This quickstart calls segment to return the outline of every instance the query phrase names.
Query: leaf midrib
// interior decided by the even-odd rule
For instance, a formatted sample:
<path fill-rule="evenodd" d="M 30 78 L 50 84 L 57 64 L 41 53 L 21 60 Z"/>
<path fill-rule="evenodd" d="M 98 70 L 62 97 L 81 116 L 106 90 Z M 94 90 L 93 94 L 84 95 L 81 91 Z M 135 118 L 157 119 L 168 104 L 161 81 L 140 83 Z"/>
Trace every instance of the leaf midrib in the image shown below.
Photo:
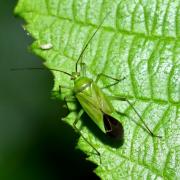
<path fill-rule="evenodd" d="M 144 33 L 140 33 L 129 31 L 124 30 L 120 29 L 116 30 L 114 28 L 110 27 L 103 27 L 103 29 L 105 29 L 109 31 L 111 31 L 115 33 L 116 32 L 118 32 L 125 35 L 135 36 L 137 37 L 151 40 L 151 39 L 155 40 L 159 39 L 157 40 L 175 41 L 179 41 L 179 37 L 168 36 L 162 35 L 164 36 L 152 35 L 145 35 Z M 64 20 L 72 22 L 74 22 L 74 24 L 77 24 L 85 26 L 89 26 L 93 27 L 97 29 L 98 25 L 93 24 L 85 22 L 84 23 L 80 21 L 74 20 L 76 19 L 67 18 L 63 17 L 50 14 L 45 14 L 34 11 L 28 11 L 30 12 L 22 13 L 21 14 L 22 18 L 24 14 L 33 13 L 39 16 L 50 16 L 54 18 L 61 19 L 59 20 Z"/>

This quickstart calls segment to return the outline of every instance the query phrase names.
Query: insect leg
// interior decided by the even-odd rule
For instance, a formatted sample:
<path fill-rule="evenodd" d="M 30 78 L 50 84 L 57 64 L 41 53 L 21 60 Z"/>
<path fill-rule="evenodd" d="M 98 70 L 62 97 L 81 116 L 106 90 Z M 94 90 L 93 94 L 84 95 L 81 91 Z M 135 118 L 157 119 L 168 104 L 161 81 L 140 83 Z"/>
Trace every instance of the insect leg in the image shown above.
<path fill-rule="evenodd" d="M 117 100 L 126 101 L 132 108 L 138 116 L 140 120 L 143 124 L 146 129 L 151 136 L 154 137 L 162 138 L 163 137 L 154 134 L 149 128 L 142 118 L 138 112 L 134 107 L 132 103 L 126 98 L 124 98 L 116 96 L 111 96 L 109 97 L 113 100 Z"/>
<path fill-rule="evenodd" d="M 75 96 L 69 95 L 70 96 L 66 96 L 65 95 L 64 100 L 66 104 L 67 109 L 69 110 L 68 103 L 69 102 L 75 102 L 76 100 Z"/>
<path fill-rule="evenodd" d="M 52 93 L 57 93 L 61 94 L 63 92 L 61 91 L 64 87 L 64 89 L 71 89 L 69 90 L 73 89 L 71 87 L 59 85 L 58 90 L 53 90 Z"/>
<path fill-rule="evenodd" d="M 116 82 L 103 87 L 101 88 L 103 89 L 108 88 L 117 84 L 126 78 L 124 77 L 120 79 L 115 78 L 105 74 L 101 73 L 99 74 L 98 74 L 96 79 L 95 82 L 97 83 L 102 76 L 116 81 Z"/>
<path fill-rule="evenodd" d="M 94 149 L 96 153 L 100 158 L 100 165 L 101 163 L 101 159 L 100 152 L 86 139 L 81 132 L 76 126 L 77 122 L 81 119 L 80 118 L 84 112 L 83 108 L 82 110 L 81 108 L 80 112 L 79 112 L 77 117 L 73 124 L 74 129 L 78 132 L 85 141 Z"/>
<path fill-rule="evenodd" d="M 64 88 L 65 89 L 73 89 L 71 87 L 67 86 L 65 86 L 59 85 L 59 93 L 61 94 L 62 91 L 60 91 Z"/>

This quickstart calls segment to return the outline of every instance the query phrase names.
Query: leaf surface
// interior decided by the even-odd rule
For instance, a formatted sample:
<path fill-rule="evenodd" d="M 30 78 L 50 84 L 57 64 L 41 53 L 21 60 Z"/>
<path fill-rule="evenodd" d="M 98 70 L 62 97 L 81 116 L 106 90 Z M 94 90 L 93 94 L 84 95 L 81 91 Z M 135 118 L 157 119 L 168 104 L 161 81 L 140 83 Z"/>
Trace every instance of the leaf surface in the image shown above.
<path fill-rule="evenodd" d="M 35 40 L 32 46 L 32 51 L 45 60 L 45 65 L 49 68 L 56 68 L 70 73 L 75 70 L 75 63 L 85 44 L 91 36 L 107 13 L 110 12 L 102 26 L 91 42 L 83 55 L 83 60 L 86 64 L 87 72 L 88 77 L 95 79 L 100 72 L 117 78 L 121 78 L 125 77 L 125 79 L 115 86 L 103 91 L 112 96 L 126 97 L 133 103 L 135 107 L 149 127 L 154 133 L 162 136 L 163 139 L 153 138 L 141 127 L 142 123 L 134 111 L 126 102 L 112 101 L 114 107 L 119 111 L 126 113 L 128 117 L 121 116 L 116 114 L 117 119 L 122 122 L 125 132 L 125 138 L 124 143 L 120 146 L 116 147 L 108 142 L 105 138 L 101 138 L 101 133 L 90 128 L 85 121 L 91 121 L 88 117 L 82 118 L 78 125 L 82 133 L 87 139 L 101 154 L 102 164 L 99 163 L 99 158 L 94 152 L 92 148 L 80 137 L 77 147 L 89 155 L 88 159 L 99 165 L 94 172 L 103 179 L 172 179 L 172 180 L 180 178 L 180 97 L 180 0 L 169 1 L 145 0 L 140 1 L 124 0 L 101 0 L 97 1 L 93 0 L 19 0 L 15 10 L 15 13 L 24 18 L 27 23 L 25 27 L 30 34 Z M 58 85 L 73 86 L 73 82 L 66 75 L 56 72 L 52 72 L 55 77 L 53 90 L 58 90 Z M 67 116 L 65 121 L 71 124 L 77 116 L 77 112 L 72 112 Z M 108 79 L 102 78 L 98 85 L 101 87 L 113 83 Z M 63 90 L 62 96 L 69 94 L 69 91 Z M 46 44 L 51 48 L 43 49 Z"/>

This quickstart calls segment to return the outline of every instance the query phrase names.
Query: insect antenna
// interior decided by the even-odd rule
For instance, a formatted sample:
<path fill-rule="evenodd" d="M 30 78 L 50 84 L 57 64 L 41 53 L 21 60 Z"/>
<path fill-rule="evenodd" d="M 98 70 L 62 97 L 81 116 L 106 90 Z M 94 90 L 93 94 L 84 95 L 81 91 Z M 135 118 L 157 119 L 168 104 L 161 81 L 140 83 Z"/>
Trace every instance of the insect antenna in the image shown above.
<path fill-rule="evenodd" d="M 103 19 L 95 31 L 92 35 L 91 37 L 87 42 L 83 48 L 77 60 L 75 68 L 77 68 L 75 70 L 77 74 L 78 68 L 78 64 L 80 60 L 88 45 L 94 37 L 98 31 L 100 29 L 106 18 L 110 12 L 108 12 Z"/>
<path fill-rule="evenodd" d="M 21 71 L 26 70 L 46 70 L 48 69 L 44 68 L 33 67 L 31 68 L 27 67 L 25 68 L 12 68 L 9 70 L 14 71 L 20 71 L 23 70 Z M 73 77 L 71 74 L 64 71 L 58 69 L 48 68 L 49 71 L 50 70 L 63 73 L 71 77 Z"/>

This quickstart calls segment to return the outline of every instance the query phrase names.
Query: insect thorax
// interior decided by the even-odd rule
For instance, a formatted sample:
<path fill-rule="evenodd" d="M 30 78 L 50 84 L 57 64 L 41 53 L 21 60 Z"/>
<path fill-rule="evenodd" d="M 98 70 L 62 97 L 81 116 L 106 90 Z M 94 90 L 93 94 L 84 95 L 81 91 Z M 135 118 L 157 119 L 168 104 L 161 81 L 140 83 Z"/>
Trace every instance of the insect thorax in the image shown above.
<path fill-rule="evenodd" d="M 90 87 L 93 81 L 92 79 L 85 77 L 80 77 L 74 80 L 74 90 L 75 94 L 76 94 L 83 91 L 84 90 L 89 87 Z"/>

